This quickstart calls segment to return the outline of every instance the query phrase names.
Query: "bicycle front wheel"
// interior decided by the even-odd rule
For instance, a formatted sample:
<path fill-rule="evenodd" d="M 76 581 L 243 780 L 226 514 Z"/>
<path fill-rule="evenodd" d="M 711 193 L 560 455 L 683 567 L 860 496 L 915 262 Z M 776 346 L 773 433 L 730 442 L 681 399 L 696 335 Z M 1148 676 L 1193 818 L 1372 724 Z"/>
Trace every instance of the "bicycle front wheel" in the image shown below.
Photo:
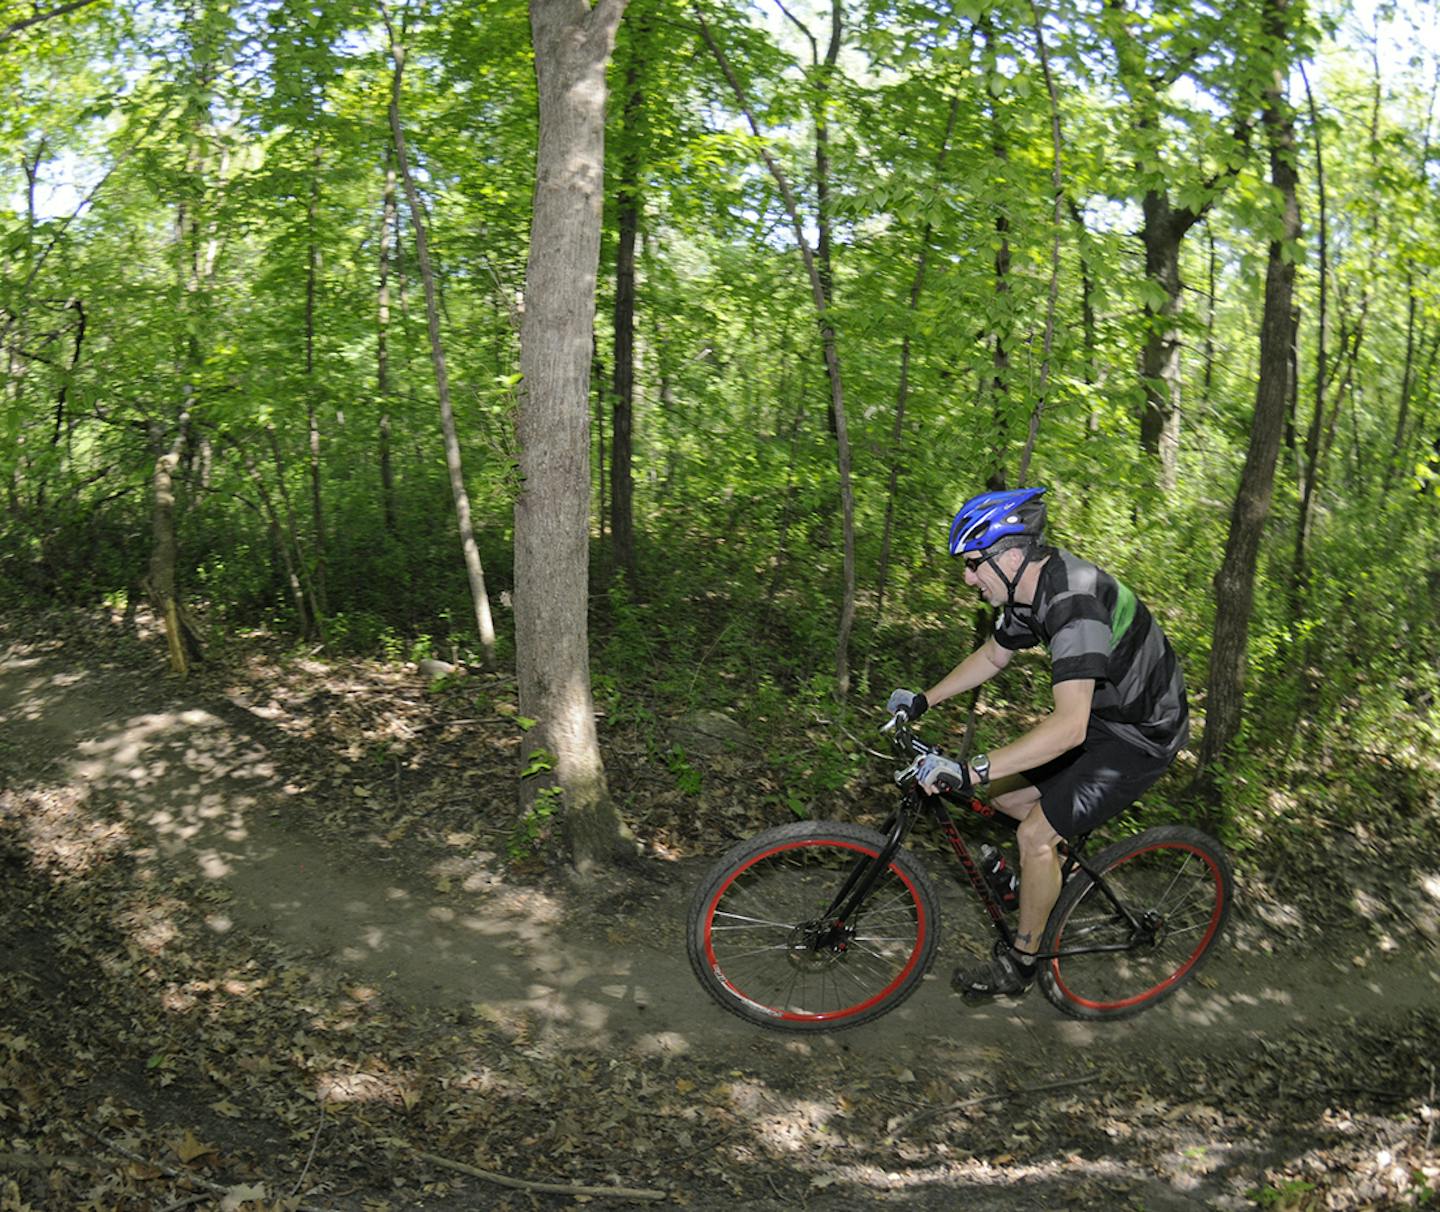
<path fill-rule="evenodd" d="M 780 1031 L 827 1031 L 858 1025 L 891 1011 L 913 992 L 933 961 L 939 928 L 938 908 L 932 884 L 916 859 L 898 849 L 880 873 L 864 903 L 845 921 L 825 916 L 834 899 L 858 865 L 878 857 L 886 841 L 876 830 L 846 823 L 798 822 L 769 830 L 732 847 L 708 872 L 691 900 L 686 941 L 690 962 L 703 987 L 721 1006 L 749 1022 Z"/>
<path fill-rule="evenodd" d="M 1103 878 L 1103 885 L 1082 870 L 1066 882 L 1041 940 L 1041 952 L 1057 954 L 1040 967 L 1040 985 L 1046 997 L 1064 1013 L 1085 1020 L 1115 1020 L 1133 1016 L 1172 995 L 1199 970 L 1220 938 L 1232 904 L 1234 889 L 1232 868 L 1221 845 L 1203 832 L 1184 826 L 1162 826 L 1112 845 L 1099 852 L 1092 865 Z"/>

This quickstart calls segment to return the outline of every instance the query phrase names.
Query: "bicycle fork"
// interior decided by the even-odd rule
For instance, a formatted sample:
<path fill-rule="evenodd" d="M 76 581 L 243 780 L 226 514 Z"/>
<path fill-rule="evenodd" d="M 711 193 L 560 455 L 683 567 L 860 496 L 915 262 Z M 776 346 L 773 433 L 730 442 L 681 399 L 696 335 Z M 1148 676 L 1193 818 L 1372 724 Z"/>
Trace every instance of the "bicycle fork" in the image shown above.
<path fill-rule="evenodd" d="M 828 949 L 838 953 L 844 951 L 855 930 L 852 920 L 866 900 L 902 843 L 910 827 L 910 814 L 903 804 L 887 821 L 882 831 L 886 836 L 885 844 L 874 858 L 867 856 L 857 859 L 841 888 L 823 914 L 816 922 L 813 937 L 808 942 L 808 949 L 817 952 Z"/>

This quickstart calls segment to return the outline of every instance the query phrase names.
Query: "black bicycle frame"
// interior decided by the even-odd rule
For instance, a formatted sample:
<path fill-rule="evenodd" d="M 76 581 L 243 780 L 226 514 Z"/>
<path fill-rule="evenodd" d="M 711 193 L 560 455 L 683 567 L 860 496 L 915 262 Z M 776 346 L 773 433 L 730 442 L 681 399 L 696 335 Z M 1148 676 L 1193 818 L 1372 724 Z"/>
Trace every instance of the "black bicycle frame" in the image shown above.
<path fill-rule="evenodd" d="M 811 945 L 816 949 L 844 943 L 844 938 L 836 939 L 835 931 L 846 932 L 851 918 L 860 909 L 908 833 L 915 815 L 926 806 L 944 834 L 988 915 L 993 929 L 1006 947 L 1014 946 L 1015 933 L 983 873 L 979 870 L 946 804 L 951 802 L 988 819 L 996 817 L 996 809 L 977 798 L 944 791 L 927 796 L 913 783 L 902 787 L 902 803 L 884 824 L 885 843 L 876 855 L 860 857 L 822 917 L 820 929 Z M 1082 851 L 1089 837 L 1088 831 L 1071 842 L 1062 841 L 1062 887 L 1077 867 L 1087 873 L 1115 911 L 1127 921 L 1133 934 L 1129 942 L 1070 948 L 1036 955 L 1037 960 L 1132 950 L 1145 933 L 1145 928 L 1116 896 L 1101 873 L 1085 862 Z M 933 751 L 906 730 L 897 734 L 897 745 L 918 756 Z"/>

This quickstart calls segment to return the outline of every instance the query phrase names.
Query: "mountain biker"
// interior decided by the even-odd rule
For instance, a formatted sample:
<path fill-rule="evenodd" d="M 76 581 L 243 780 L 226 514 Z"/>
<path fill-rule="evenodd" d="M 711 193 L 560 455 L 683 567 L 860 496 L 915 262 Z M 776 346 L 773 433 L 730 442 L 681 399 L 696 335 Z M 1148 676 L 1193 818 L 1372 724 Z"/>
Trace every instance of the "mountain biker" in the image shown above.
<path fill-rule="evenodd" d="M 1019 821 L 1020 905 L 1014 948 L 997 952 L 987 963 L 957 969 L 951 984 L 969 998 L 1024 994 L 1036 975 L 1036 945 L 1062 886 L 1058 842 L 1092 829 L 1128 807 L 1165 772 L 1189 738 L 1189 714 L 1181 665 L 1156 620 L 1128 587 L 1093 564 L 1045 542 L 1045 487 L 981 493 L 964 504 L 950 525 L 949 552 L 965 561 L 964 581 L 1000 612 L 992 636 L 926 692 L 897 689 L 886 704 L 892 714 L 903 710 L 913 722 L 928 708 L 989 681 L 1008 665 L 1015 651 L 1042 643 L 1049 649 L 1054 707 L 1049 716 L 1008 744 L 960 763 L 936 753 L 921 758 L 916 777 L 926 793 L 994 784 L 987 798 L 996 808 Z"/>

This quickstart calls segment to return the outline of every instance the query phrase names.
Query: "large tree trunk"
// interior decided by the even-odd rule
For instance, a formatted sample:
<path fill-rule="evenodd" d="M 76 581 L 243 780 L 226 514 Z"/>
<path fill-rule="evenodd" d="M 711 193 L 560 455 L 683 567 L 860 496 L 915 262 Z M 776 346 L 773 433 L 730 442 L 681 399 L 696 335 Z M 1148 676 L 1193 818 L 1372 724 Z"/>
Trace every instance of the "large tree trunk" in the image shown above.
<path fill-rule="evenodd" d="M 1285 419 L 1290 373 L 1290 352 L 1295 264 L 1290 252 L 1300 235 L 1294 119 L 1286 98 L 1288 0 L 1267 0 L 1264 26 L 1276 60 L 1265 95 L 1263 121 L 1269 147 L 1272 181 L 1283 207 L 1282 237 L 1270 243 L 1260 341 L 1259 381 L 1249 449 L 1234 504 L 1224 559 L 1215 579 L 1217 609 L 1211 653 L 1206 723 L 1200 757 L 1199 788 L 1213 797 L 1213 771 L 1238 734 L 1243 714 L 1248 635 L 1259 547 L 1272 496 L 1274 473 Z"/>
<path fill-rule="evenodd" d="M 424 213 L 409 165 L 400 107 L 406 51 L 389 22 L 388 12 L 382 7 L 389 31 L 392 56 L 395 64 L 389 108 L 389 118 L 398 166 L 408 204 L 425 299 L 429 340 L 441 416 L 447 466 L 477 628 L 487 668 L 495 662 L 495 634 L 483 569 L 476 542 L 449 387 L 448 374 L 440 326 L 440 311 Z"/>
<path fill-rule="evenodd" d="M 522 808 L 529 813 L 558 792 L 563 797 L 564 827 L 574 864 L 583 871 L 611 862 L 619 851 L 619 824 L 608 790 L 596 732 L 588 656 L 589 484 L 588 392 L 602 216 L 606 71 L 625 0 L 530 0 L 530 13 L 539 96 L 539 148 L 521 338 L 522 387 L 517 423 L 521 485 L 515 508 L 515 607 L 517 663 L 521 714 L 538 721 L 524 736 L 524 769 L 550 768 L 522 781 Z"/>

